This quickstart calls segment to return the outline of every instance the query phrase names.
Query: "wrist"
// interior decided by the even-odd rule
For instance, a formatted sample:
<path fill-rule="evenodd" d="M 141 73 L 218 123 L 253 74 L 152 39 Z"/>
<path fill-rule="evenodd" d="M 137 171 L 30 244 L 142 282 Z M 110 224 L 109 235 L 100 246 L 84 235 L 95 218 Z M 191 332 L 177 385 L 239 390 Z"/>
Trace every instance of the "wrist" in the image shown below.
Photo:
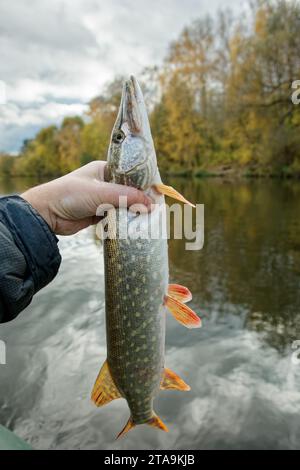
<path fill-rule="evenodd" d="M 29 203 L 39 214 L 45 221 L 53 232 L 55 232 L 55 218 L 51 212 L 49 207 L 47 195 L 45 195 L 43 189 L 42 191 L 42 186 L 38 187 L 32 188 L 21 194 L 21 197 Z"/>

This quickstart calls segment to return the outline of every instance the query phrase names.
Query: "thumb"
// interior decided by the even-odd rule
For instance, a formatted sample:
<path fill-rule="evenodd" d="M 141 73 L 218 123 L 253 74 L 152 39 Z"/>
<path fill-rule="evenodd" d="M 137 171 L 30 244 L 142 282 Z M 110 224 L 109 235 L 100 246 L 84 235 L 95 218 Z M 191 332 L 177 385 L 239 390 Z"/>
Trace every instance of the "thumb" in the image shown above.
<path fill-rule="evenodd" d="M 140 204 L 145 205 L 148 210 L 150 211 L 152 200 L 143 192 L 135 188 L 129 186 L 121 185 L 113 183 L 101 182 L 97 182 L 95 198 L 95 203 L 97 204 L 97 208 L 100 204 L 104 204 L 106 203 L 111 204 L 116 207 L 118 207 L 120 202 L 120 197 L 127 197 L 127 206 L 129 207 L 135 204 Z M 121 202 L 124 204 L 124 201 Z"/>

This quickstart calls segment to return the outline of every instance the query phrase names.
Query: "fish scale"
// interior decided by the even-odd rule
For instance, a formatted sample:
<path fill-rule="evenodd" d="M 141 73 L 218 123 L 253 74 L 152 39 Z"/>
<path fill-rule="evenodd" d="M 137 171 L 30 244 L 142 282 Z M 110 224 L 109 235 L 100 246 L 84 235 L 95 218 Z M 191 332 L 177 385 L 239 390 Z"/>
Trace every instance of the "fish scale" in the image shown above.
<path fill-rule="evenodd" d="M 107 362 L 117 387 L 127 401 L 130 408 L 133 420 L 137 424 L 151 418 L 153 411 L 152 406 L 153 398 L 158 392 L 162 378 L 164 368 L 165 316 L 164 297 L 167 291 L 168 275 L 167 242 L 163 239 L 155 240 L 148 239 L 144 240 L 121 240 L 117 238 L 104 240 L 104 251 L 106 294 L 107 357 Z M 130 218 L 124 215 L 125 223 L 130 224 Z M 121 219 L 117 210 L 117 220 Z"/>

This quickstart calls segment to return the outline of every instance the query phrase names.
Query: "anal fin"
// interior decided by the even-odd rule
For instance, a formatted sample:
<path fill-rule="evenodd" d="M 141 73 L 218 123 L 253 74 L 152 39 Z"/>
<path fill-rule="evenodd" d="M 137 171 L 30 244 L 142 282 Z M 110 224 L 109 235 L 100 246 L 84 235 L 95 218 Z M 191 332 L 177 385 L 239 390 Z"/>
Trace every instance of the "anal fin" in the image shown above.
<path fill-rule="evenodd" d="M 183 381 L 178 375 L 171 370 L 167 368 L 165 368 L 164 372 L 164 376 L 162 380 L 160 388 L 163 390 L 172 390 L 188 391 L 190 390 L 190 386 Z"/>
<path fill-rule="evenodd" d="M 99 407 L 104 405 L 108 403 L 117 398 L 121 398 L 121 395 L 116 386 L 111 375 L 108 365 L 107 360 L 106 360 L 103 365 L 99 373 L 94 385 L 91 396 L 92 400 L 95 404 L 95 405 Z"/>

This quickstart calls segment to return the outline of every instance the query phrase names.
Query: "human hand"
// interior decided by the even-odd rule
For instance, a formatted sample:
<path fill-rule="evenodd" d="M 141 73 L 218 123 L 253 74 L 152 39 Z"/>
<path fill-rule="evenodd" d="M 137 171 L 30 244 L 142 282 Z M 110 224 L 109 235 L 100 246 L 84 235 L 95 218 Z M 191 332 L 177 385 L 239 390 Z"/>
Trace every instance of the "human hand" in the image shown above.
<path fill-rule="evenodd" d="M 96 223 L 100 220 L 96 215 L 97 208 L 102 204 L 111 204 L 117 207 L 118 205 L 120 196 L 126 196 L 128 206 L 135 204 L 144 204 L 150 211 L 151 201 L 143 192 L 131 187 L 112 183 L 105 182 L 105 170 L 106 162 L 102 161 L 94 161 L 64 176 L 44 184 L 31 188 L 20 196 L 27 201 L 38 211 L 48 224 L 54 233 L 62 235 L 71 235 L 88 226 Z"/>

